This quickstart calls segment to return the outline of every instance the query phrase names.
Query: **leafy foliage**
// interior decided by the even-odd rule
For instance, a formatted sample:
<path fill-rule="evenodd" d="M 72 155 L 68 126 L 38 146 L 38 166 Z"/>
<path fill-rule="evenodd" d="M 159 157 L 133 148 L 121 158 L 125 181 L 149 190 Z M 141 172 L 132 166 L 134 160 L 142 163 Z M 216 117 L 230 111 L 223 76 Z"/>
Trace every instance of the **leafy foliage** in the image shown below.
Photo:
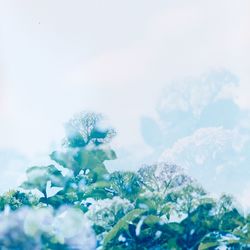
<path fill-rule="evenodd" d="M 1 249 L 106 249 L 195 249 L 203 250 L 208 249 L 250 249 L 250 216 L 244 217 L 236 207 L 234 199 L 230 196 L 224 195 L 219 199 L 212 198 L 196 181 L 189 177 L 181 167 L 164 163 L 143 166 L 137 172 L 127 171 L 120 171 L 110 172 L 105 165 L 105 161 L 116 160 L 116 154 L 110 147 L 109 143 L 115 134 L 115 130 L 101 127 L 102 116 L 91 113 L 82 113 L 69 121 L 66 125 L 66 136 L 60 150 L 55 151 L 50 154 L 51 160 L 55 163 L 48 166 L 33 166 L 27 170 L 27 178 L 18 190 L 8 192 L 0 196 L 0 208 L 2 212 L 0 216 L 0 243 Z M 39 198 L 34 192 L 40 192 Z"/>
<path fill-rule="evenodd" d="M 7 207 L 14 211 L 23 206 L 26 206 L 33 207 L 38 205 L 38 198 L 30 193 L 26 193 L 14 190 L 12 190 L 0 196 L 0 211 L 2 211 Z"/>

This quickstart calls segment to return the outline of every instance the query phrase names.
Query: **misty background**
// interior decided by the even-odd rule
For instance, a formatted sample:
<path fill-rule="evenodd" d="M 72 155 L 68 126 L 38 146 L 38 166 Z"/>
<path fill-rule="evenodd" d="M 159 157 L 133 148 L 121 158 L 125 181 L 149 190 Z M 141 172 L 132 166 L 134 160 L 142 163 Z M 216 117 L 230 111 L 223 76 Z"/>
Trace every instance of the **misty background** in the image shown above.
<path fill-rule="evenodd" d="M 212 193 L 228 192 L 234 194 L 244 207 L 250 207 L 250 73 L 249 69 L 250 61 L 250 2 L 246 0 L 166 1 L 121 1 L 109 0 L 105 1 L 27 0 L 0 0 L 0 193 L 20 184 L 24 177 L 26 168 L 32 165 L 42 165 L 50 162 L 48 155 L 52 150 L 59 146 L 64 135 L 63 124 L 76 113 L 85 110 L 95 111 L 105 115 L 109 124 L 116 128 L 118 133 L 112 144 L 118 155 L 118 160 L 109 164 L 109 169 L 124 169 L 135 170 L 143 164 L 161 161 L 165 161 L 178 164 L 184 167 L 189 174 L 197 179 Z"/>

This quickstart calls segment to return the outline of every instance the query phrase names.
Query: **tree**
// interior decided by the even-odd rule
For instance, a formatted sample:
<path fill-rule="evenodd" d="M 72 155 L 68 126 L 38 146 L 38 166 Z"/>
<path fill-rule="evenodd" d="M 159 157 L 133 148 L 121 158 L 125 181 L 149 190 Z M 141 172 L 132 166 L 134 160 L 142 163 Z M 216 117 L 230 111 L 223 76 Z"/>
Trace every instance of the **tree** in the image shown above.
<path fill-rule="evenodd" d="M 110 128 L 103 128 L 101 125 L 101 121 L 103 120 L 103 116 L 101 114 L 91 113 L 81 113 L 74 116 L 65 126 L 66 130 L 66 137 L 64 143 L 70 147 L 74 148 L 77 147 L 85 147 L 92 144 L 96 146 L 109 143 L 116 133 L 114 129 Z"/>

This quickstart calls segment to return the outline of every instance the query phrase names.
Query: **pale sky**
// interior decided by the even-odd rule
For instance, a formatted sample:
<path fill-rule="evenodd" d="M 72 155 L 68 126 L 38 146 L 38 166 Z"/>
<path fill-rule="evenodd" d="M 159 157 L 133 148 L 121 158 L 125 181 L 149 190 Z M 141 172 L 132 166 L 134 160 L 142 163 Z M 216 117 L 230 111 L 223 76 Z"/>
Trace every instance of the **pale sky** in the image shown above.
<path fill-rule="evenodd" d="M 117 128 L 118 135 L 113 144 L 118 153 L 119 159 L 111 164 L 110 168 L 123 169 L 135 169 L 144 163 L 165 160 L 178 163 L 184 167 L 213 193 L 218 186 L 220 192 L 227 191 L 247 197 L 250 192 L 250 185 L 247 161 L 250 157 L 249 145 L 250 113 L 250 2 L 246 0 L 162 1 L 130 0 L 126 1 L 108 0 L 104 1 L 50 0 L 0 0 L 0 158 L 1 164 L 0 191 L 16 185 L 27 167 L 33 164 L 42 164 L 48 161 L 47 154 L 59 144 L 64 133 L 62 124 L 78 111 L 89 110 L 104 113 L 109 119 L 111 124 Z M 246 197 L 242 203 L 248 206 Z M 207 176 L 213 180 L 209 182 Z"/>

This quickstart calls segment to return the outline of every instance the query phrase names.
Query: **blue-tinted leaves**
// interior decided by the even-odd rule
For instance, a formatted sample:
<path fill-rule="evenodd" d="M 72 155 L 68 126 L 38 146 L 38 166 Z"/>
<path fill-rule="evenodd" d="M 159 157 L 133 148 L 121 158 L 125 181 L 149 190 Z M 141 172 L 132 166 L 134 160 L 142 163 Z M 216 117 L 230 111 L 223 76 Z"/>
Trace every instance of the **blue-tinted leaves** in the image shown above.
<path fill-rule="evenodd" d="M 135 200 L 138 196 L 141 190 L 141 187 L 137 174 L 132 172 L 126 171 L 128 172 L 114 171 L 110 176 L 110 180 L 112 184 L 112 187 L 115 191 L 120 197 L 129 199 L 130 200 Z"/>
<path fill-rule="evenodd" d="M 104 165 L 104 161 L 116 159 L 116 155 L 114 151 L 109 149 L 69 149 L 66 151 L 62 152 L 56 151 L 51 154 L 51 159 L 53 160 L 65 168 L 71 169 L 76 177 L 79 174 L 81 170 L 87 170 L 87 168 L 90 172 L 92 171 L 103 175 L 108 173 Z M 100 176 L 98 176 L 98 179 L 100 179 Z"/>
<path fill-rule="evenodd" d="M 63 176 L 59 170 L 53 165 L 48 165 L 50 166 L 35 166 L 30 168 L 26 171 L 27 177 L 27 181 L 26 181 L 19 187 L 30 190 L 31 189 L 37 189 L 47 197 L 46 189 L 48 181 L 52 187 L 62 187 L 64 184 L 64 180 Z"/>
<path fill-rule="evenodd" d="M 135 209 L 130 212 L 126 214 L 123 218 L 121 218 L 118 222 L 113 228 L 106 236 L 104 239 L 103 245 L 104 249 L 109 249 L 109 244 L 113 245 L 115 243 L 114 241 L 115 239 L 118 240 L 119 235 L 125 232 L 127 232 L 128 235 L 129 233 L 129 224 L 136 219 L 146 211 L 142 209 Z"/>
<path fill-rule="evenodd" d="M 96 199 L 101 199 L 112 198 L 114 193 L 111 187 L 111 183 L 108 181 L 101 181 L 94 183 L 86 187 L 85 193 L 84 196 L 85 199 L 89 197 Z"/>
<path fill-rule="evenodd" d="M 239 243 L 239 238 L 232 234 L 223 232 L 213 232 L 208 234 L 204 237 L 199 245 L 198 250 L 205 250 L 216 249 L 216 246 L 219 250 L 221 246 L 222 249 L 248 249 L 246 248 L 242 248 Z"/>
<path fill-rule="evenodd" d="M 65 127 L 66 131 L 66 145 L 72 148 L 87 147 L 85 146 L 92 145 L 99 146 L 110 142 L 113 137 L 114 137 L 115 133 L 114 129 L 102 126 L 103 117 L 99 114 L 93 113 L 80 113 L 74 117 L 67 123 Z"/>

